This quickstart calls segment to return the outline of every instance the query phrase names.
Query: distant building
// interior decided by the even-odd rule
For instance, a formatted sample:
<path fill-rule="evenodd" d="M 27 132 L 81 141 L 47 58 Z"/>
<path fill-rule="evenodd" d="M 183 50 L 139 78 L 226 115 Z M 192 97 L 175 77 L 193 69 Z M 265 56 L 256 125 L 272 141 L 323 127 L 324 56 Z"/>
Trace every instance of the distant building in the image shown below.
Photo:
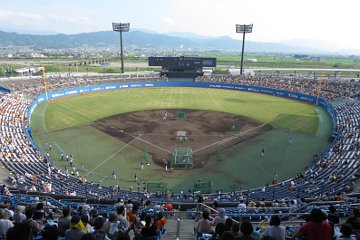
<path fill-rule="evenodd" d="M 33 75 L 41 71 L 42 71 L 42 67 L 30 67 L 32 68 L 27 68 L 15 69 L 14 71 L 21 76 L 28 76 Z"/>
<path fill-rule="evenodd" d="M 259 61 L 255 58 L 249 58 L 245 60 L 248 62 L 257 62 Z"/>
<path fill-rule="evenodd" d="M 310 56 L 303 54 L 295 54 L 294 57 L 296 59 L 306 59 Z"/>

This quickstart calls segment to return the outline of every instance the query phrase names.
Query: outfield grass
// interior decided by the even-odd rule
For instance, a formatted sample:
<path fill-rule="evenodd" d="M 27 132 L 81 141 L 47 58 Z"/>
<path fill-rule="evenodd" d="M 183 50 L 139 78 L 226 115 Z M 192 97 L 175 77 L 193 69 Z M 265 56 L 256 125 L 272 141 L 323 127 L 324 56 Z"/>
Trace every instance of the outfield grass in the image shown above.
<path fill-rule="evenodd" d="M 159 181 L 164 179 L 169 188 L 176 190 L 192 188 L 193 182 L 199 178 L 213 182 L 213 190 L 220 189 L 228 191 L 238 187 L 246 188 L 259 186 L 271 182 L 274 172 L 278 172 L 279 178 L 284 179 L 292 177 L 306 166 L 311 164 L 312 155 L 325 149 L 328 144 L 327 140 L 331 132 L 331 122 L 329 117 L 323 109 L 292 100 L 260 94 L 225 90 L 189 88 L 154 88 L 148 89 L 117 90 L 76 96 L 69 98 L 64 98 L 53 102 L 40 104 L 34 111 L 31 123 L 34 138 L 40 147 L 50 142 L 56 142 L 63 151 L 73 154 L 77 165 L 83 164 L 89 171 L 94 169 L 94 176 L 88 174 L 88 179 L 95 181 L 102 180 L 106 184 L 137 188 L 133 180 L 135 174 L 143 180 Z M 205 168 L 189 170 L 176 170 L 171 173 L 165 173 L 161 167 L 153 164 L 140 171 L 140 163 L 143 158 L 143 151 L 132 147 L 90 126 L 93 121 L 120 113 L 153 109 L 170 109 L 180 108 L 222 111 L 249 117 L 264 123 L 268 123 L 275 127 L 272 131 L 265 133 L 224 151 L 224 161 L 218 162 L 216 157 L 210 158 Z M 59 154 L 56 150 L 52 150 L 51 155 L 57 166 L 63 167 L 69 163 L 59 160 Z M 118 176 L 118 180 L 104 179 L 104 175 L 110 177 L 114 169 Z M 263 146 L 266 152 L 265 157 L 260 157 L 260 151 Z M 293 144 L 288 143 L 289 135 L 294 139 Z"/>

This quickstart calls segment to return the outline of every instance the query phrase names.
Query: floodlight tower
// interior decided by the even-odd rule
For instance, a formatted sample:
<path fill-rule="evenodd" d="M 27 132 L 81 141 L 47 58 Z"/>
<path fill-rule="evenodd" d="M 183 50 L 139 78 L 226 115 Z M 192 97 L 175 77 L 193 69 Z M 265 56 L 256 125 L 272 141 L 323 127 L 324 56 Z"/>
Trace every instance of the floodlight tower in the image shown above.
<path fill-rule="evenodd" d="M 113 31 L 121 33 L 120 34 L 120 49 L 121 67 L 121 73 L 124 73 L 123 53 L 122 35 L 122 32 L 128 32 L 130 28 L 130 23 L 114 23 L 113 21 L 112 25 Z"/>
<path fill-rule="evenodd" d="M 252 32 L 253 24 L 236 24 L 236 33 L 243 33 L 242 49 L 241 56 L 240 74 L 241 76 L 243 73 L 243 57 L 244 53 L 245 35 L 246 33 L 250 33 Z"/>

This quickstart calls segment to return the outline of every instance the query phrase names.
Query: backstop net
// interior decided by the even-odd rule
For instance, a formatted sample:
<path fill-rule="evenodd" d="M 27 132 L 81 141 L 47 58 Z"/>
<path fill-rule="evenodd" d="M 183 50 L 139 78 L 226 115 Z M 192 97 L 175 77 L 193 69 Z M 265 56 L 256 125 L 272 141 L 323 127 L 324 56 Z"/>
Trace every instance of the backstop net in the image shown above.
<path fill-rule="evenodd" d="M 193 166 L 193 153 L 191 148 L 174 148 L 174 149 L 170 155 L 170 160 L 171 168 L 192 168 Z"/>
<path fill-rule="evenodd" d="M 176 119 L 179 120 L 185 120 L 186 118 L 186 112 L 177 112 L 176 115 Z"/>

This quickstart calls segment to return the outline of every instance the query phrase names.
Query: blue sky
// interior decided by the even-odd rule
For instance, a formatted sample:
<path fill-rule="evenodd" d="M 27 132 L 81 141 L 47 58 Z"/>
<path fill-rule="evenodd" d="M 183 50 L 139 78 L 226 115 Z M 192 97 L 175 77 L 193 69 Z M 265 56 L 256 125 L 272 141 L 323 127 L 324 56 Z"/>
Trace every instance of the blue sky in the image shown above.
<path fill-rule="evenodd" d="M 33 33 L 74 33 L 111 30 L 111 22 L 131 22 L 131 28 L 145 29 L 161 33 L 168 32 L 188 32 L 211 36 L 222 36 L 226 35 L 235 38 L 240 38 L 239 34 L 235 34 L 235 23 L 243 24 L 254 23 L 253 33 L 247 35 L 247 40 L 267 42 L 277 42 L 295 39 L 307 39 L 316 41 L 318 45 L 334 48 L 355 49 L 360 49 L 360 34 L 358 30 L 360 2 L 359 0 L 346 0 L 342 1 L 332 0 L 304 0 L 300 1 L 282 0 L 104 0 L 100 1 L 90 0 L 32 0 L 15 0 L 11 1 L 3 1 L 0 6 L 0 30 Z"/>

